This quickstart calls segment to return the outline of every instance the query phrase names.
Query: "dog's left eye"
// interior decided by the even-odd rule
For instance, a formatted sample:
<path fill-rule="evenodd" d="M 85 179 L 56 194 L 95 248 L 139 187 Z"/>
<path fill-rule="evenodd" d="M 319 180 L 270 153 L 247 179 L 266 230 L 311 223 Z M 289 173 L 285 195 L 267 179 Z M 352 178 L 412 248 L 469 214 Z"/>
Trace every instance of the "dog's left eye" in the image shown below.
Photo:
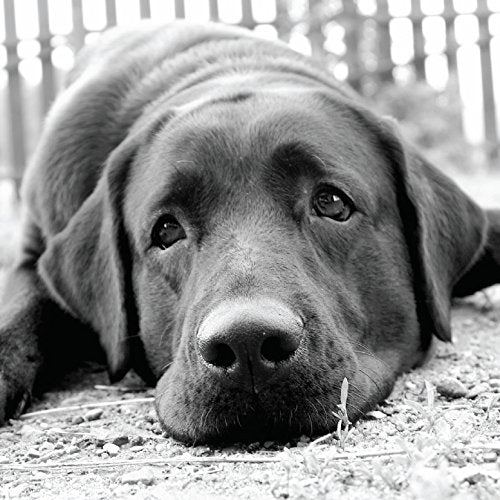
<path fill-rule="evenodd" d="M 169 247 L 179 240 L 187 237 L 183 228 L 176 218 L 170 215 L 168 215 L 160 218 L 158 222 L 155 225 L 152 232 L 152 241 L 153 245 L 158 247 L 161 249 L 165 249 Z"/>
<path fill-rule="evenodd" d="M 337 221 L 343 222 L 349 219 L 354 209 L 352 204 L 348 198 L 344 194 L 337 190 L 330 188 L 323 188 L 314 196 L 313 205 L 314 210 L 318 216 L 327 217 Z"/>

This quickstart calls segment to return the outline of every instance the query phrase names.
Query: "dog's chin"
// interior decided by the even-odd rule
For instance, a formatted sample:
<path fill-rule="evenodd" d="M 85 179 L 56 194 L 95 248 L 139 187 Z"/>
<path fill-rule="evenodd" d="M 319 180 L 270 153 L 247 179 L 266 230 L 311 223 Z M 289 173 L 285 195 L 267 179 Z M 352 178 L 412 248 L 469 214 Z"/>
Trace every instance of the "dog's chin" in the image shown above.
<path fill-rule="evenodd" d="M 189 397 L 190 391 L 180 391 L 178 385 L 167 377 L 161 380 L 157 388 L 156 407 L 160 422 L 167 435 L 187 444 L 215 444 L 240 442 L 247 443 L 271 440 L 284 443 L 304 435 L 312 438 L 332 432 L 337 428 L 339 408 L 341 379 L 336 381 L 328 390 L 316 391 L 307 384 L 301 386 L 280 386 L 255 394 L 223 390 L 219 387 Z M 373 386 L 364 385 L 358 378 L 359 386 L 352 385 L 347 404 L 349 420 L 353 423 L 389 394 L 391 387 L 387 386 L 384 393 L 371 390 Z"/>
<path fill-rule="evenodd" d="M 205 444 L 222 446 L 226 444 L 243 443 L 247 444 L 258 442 L 272 441 L 283 444 L 287 443 L 295 438 L 305 435 L 313 437 L 323 435 L 333 431 L 337 426 L 333 423 L 327 427 L 324 422 L 288 422 L 283 421 L 269 422 L 259 422 L 258 415 L 239 417 L 239 421 L 207 422 L 203 428 L 197 428 L 188 433 L 183 430 L 170 426 L 162 422 L 163 429 L 168 436 L 188 445 L 196 445 Z"/>
<path fill-rule="evenodd" d="M 263 442 L 271 440 L 280 443 L 286 443 L 303 435 L 312 437 L 326 434 L 336 429 L 337 419 L 331 414 L 330 418 L 323 417 L 319 419 L 311 414 L 296 414 L 291 410 L 287 414 L 268 415 L 258 408 L 251 413 L 226 416 L 221 414 L 205 418 L 203 422 L 195 423 L 188 427 L 173 421 L 168 415 L 159 415 L 160 421 L 166 434 L 177 440 L 189 445 L 210 444 L 248 443 Z M 354 414 L 350 419 L 355 419 Z"/>

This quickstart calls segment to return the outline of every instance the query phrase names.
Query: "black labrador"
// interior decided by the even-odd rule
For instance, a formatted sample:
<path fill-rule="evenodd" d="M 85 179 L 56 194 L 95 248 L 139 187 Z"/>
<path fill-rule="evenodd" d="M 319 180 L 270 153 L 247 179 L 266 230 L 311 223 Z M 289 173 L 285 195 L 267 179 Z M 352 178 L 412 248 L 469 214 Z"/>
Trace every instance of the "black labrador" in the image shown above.
<path fill-rule="evenodd" d="M 81 53 L 64 90 L 50 111 L 38 149 L 25 177 L 23 195 L 26 206 L 21 247 L 7 281 L 0 319 L 0 421 L 16 416 L 24 407 L 41 370 L 47 365 L 56 330 L 71 340 L 76 319 L 99 336 L 112 380 L 119 380 L 131 368 L 157 387 L 156 406 L 161 424 L 172 436 L 185 441 L 274 438 L 324 433 L 335 427 L 340 385 L 345 376 L 350 384 L 348 412 L 354 420 L 389 395 L 397 375 L 421 363 L 435 338 L 450 341 L 450 300 L 500 281 L 500 212 L 483 210 L 399 137 L 392 122 L 374 115 L 361 103 L 360 98 L 315 63 L 278 42 L 260 40 L 246 30 L 214 24 L 198 25 L 177 22 L 162 27 L 147 22 L 133 30 L 113 29 Z"/>

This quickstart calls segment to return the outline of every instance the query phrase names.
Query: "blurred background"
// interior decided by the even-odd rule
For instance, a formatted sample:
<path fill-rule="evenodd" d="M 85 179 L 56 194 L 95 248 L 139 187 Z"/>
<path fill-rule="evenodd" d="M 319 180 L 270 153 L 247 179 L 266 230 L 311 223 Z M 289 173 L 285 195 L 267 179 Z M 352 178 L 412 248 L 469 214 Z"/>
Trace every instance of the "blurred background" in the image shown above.
<path fill-rule="evenodd" d="M 44 116 L 61 86 L 66 72 L 71 68 L 78 49 L 98 37 L 100 32 L 110 26 L 133 24 L 143 17 L 166 21 L 179 18 L 200 22 L 213 20 L 246 26 L 266 38 L 283 40 L 294 49 L 317 59 L 340 80 L 347 81 L 380 113 L 393 116 L 400 122 L 404 135 L 418 146 L 434 164 L 456 179 L 461 186 L 485 206 L 500 205 L 500 0 L 0 0 L 0 249 L 9 247 L 18 212 L 17 191 L 24 170 L 39 136 Z M 0 265 L 9 251 L 0 251 Z"/>

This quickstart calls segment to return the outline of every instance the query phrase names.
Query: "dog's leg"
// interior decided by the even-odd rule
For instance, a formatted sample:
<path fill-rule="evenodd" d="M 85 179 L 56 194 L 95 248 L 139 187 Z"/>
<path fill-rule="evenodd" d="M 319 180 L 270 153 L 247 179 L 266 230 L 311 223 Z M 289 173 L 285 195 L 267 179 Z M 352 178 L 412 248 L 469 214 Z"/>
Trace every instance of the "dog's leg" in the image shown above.
<path fill-rule="evenodd" d="M 43 341 L 43 330 L 50 328 L 51 316 L 56 313 L 56 306 L 49 298 L 34 269 L 22 264 L 9 272 L 4 285 L 0 309 L 0 425 L 6 420 L 21 413 L 29 401 L 36 377 L 43 363 L 43 359 L 41 346 Z"/>

